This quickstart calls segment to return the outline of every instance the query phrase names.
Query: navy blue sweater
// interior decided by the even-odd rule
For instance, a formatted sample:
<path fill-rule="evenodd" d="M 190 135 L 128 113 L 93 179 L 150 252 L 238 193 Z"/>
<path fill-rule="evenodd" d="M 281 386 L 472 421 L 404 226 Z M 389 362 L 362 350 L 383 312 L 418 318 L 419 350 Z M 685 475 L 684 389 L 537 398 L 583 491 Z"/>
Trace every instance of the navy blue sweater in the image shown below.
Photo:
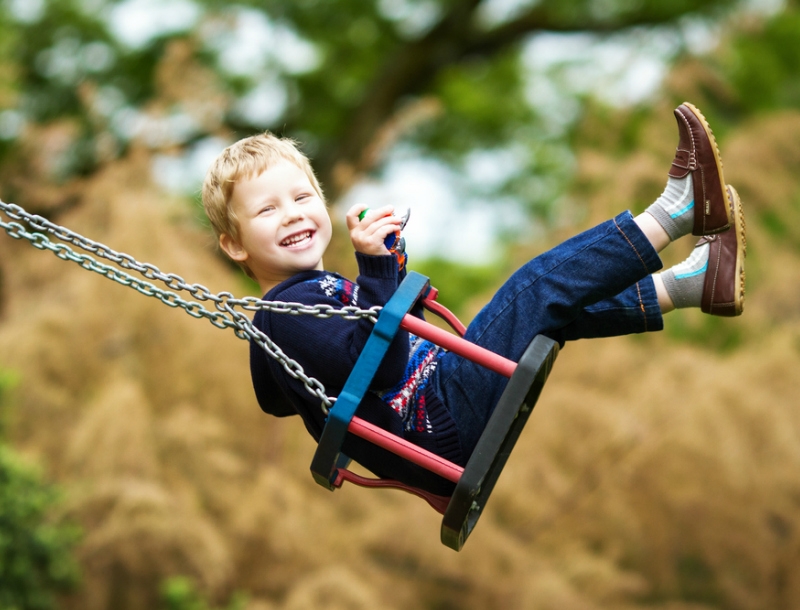
<path fill-rule="evenodd" d="M 458 464 L 464 464 L 454 420 L 428 380 L 444 351 L 436 345 L 401 330 L 392 343 L 365 397 L 357 411 L 358 416 L 411 442 Z M 286 354 L 301 365 L 308 376 L 316 378 L 324 385 L 328 396 L 338 396 L 375 325 L 369 320 L 346 320 L 339 316 L 322 319 L 307 315 L 292 315 L 258 311 L 254 319 L 255 325 L 272 339 Z M 324 271 L 307 271 L 290 278 L 272 289 L 264 296 L 264 300 L 302 303 L 307 305 L 326 304 L 338 307 L 353 305 L 363 309 L 385 304 L 395 291 L 405 272 L 399 273 L 394 256 L 369 256 L 357 254 L 359 273 L 356 284 L 337 274 Z M 311 435 L 318 441 L 325 421 L 319 399 L 308 392 L 302 383 L 286 373 L 281 364 L 266 355 L 260 347 L 251 342 L 250 357 L 252 379 L 259 406 L 266 412 L 280 417 L 299 414 Z M 438 494 L 450 494 L 453 487 L 451 483 L 355 436 L 348 435 L 343 448 L 344 453 L 379 476 L 394 479 Z M 411 314 L 422 317 L 422 307 L 416 307 Z"/>

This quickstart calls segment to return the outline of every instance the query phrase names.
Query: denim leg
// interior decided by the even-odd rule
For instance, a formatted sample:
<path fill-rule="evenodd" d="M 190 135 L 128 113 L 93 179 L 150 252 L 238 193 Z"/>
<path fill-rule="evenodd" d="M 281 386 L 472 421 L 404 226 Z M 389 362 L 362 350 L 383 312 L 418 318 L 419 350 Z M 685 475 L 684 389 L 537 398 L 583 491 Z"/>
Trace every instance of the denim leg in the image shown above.
<path fill-rule="evenodd" d="M 648 276 L 617 295 L 584 308 L 573 322 L 559 329 L 545 333 L 550 337 L 556 340 L 563 346 L 566 341 L 572 341 L 580 339 L 608 337 L 663 330 L 663 321 L 652 276 Z"/>
<path fill-rule="evenodd" d="M 535 335 L 545 334 L 560 340 L 559 332 L 567 339 L 592 336 L 589 326 L 592 321 L 603 321 L 602 337 L 636 332 L 641 328 L 658 328 L 661 323 L 660 311 L 653 312 L 654 287 L 643 280 L 662 267 L 660 258 L 627 211 L 568 240 L 526 263 L 504 284 L 468 327 L 465 338 L 514 361 L 518 360 Z M 470 455 L 507 383 L 506 378 L 449 352 L 440 361 L 431 381 L 456 421 L 464 455 Z M 636 283 L 645 287 L 646 304 L 635 288 Z"/>

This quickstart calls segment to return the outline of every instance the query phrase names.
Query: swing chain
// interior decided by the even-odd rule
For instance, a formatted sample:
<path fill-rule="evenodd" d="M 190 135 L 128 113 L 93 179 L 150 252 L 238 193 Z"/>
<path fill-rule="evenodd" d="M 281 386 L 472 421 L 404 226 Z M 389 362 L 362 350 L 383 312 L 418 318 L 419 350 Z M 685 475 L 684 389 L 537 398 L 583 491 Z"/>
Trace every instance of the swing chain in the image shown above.
<path fill-rule="evenodd" d="M 169 289 L 188 292 L 198 301 L 212 301 L 219 310 L 223 303 L 228 302 L 249 311 L 267 310 L 273 313 L 286 313 L 294 315 L 310 315 L 324 319 L 338 315 L 350 320 L 365 318 L 375 321 L 380 310 L 379 306 L 363 309 L 353 306 L 347 306 L 339 308 L 326 304 L 308 305 L 300 303 L 273 301 L 264 301 L 255 297 L 235 298 L 230 292 L 212 293 L 203 285 L 186 283 L 182 277 L 176 274 L 162 272 L 153 264 L 140 262 L 130 255 L 118 252 L 101 243 L 89 239 L 64 227 L 53 223 L 38 215 L 32 215 L 19 206 L 5 203 L 0 199 L 0 209 L 13 219 L 25 221 L 33 230 L 47 232 L 59 239 L 114 263 L 125 269 L 135 271 L 147 279 L 162 281 Z M 24 237 L 40 249 L 47 248 L 42 240 L 48 241 L 44 236 L 36 233 L 27 234 L 22 226 L 16 223 L 0 224 L 11 236 L 18 239 Z M 125 282 L 119 282 L 125 285 L 130 285 Z"/>
<path fill-rule="evenodd" d="M 325 304 L 311 306 L 300 303 L 261 300 L 254 297 L 236 298 L 229 292 L 211 293 L 209 289 L 199 284 L 187 284 L 179 275 L 161 272 L 155 265 L 140 262 L 128 254 L 117 252 L 105 245 L 89 239 L 62 226 L 54 224 L 40 216 L 30 214 L 16 204 L 8 204 L 0 200 L 0 209 L 14 221 L 7 223 L 0 218 L 0 225 L 13 239 L 26 239 L 36 248 L 53 252 L 58 258 L 75 262 L 83 268 L 97 273 L 120 284 L 134 289 L 146 296 L 154 297 L 170 307 L 181 308 L 192 317 L 208 319 L 216 328 L 233 328 L 237 338 L 253 341 L 271 357 L 280 363 L 290 376 L 301 381 L 308 392 L 319 399 L 325 416 L 336 399 L 327 395 L 324 386 L 316 379 L 305 374 L 301 365 L 286 354 L 244 314 L 233 308 L 238 307 L 250 311 L 264 310 L 292 315 L 310 315 L 323 319 L 339 315 L 348 320 L 368 319 L 374 323 L 381 309 L 378 305 L 367 310 L 352 306 L 338 308 Z M 217 311 L 211 311 L 198 302 L 187 301 L 174 292 L 169 292 L 111 266 L 103 264 L 89 255 L 77 253 L 67 245 L 54 243 L 43 233 L 27 231 L 17 220 L 27 223 L 32 229 L 49 233 L 58 239 L 117 264 L 121 267 L 138 273 L 147 279 L 160 281 L 172 290 L 189 292 L 197 301 L 212 301 Z"/>

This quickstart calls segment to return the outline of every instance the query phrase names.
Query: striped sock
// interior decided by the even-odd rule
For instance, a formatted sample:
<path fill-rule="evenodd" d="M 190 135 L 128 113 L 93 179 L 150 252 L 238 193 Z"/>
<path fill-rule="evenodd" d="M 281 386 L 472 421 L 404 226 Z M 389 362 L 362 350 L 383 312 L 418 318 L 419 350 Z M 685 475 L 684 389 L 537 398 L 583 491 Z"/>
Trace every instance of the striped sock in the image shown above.
<path fill-rule="evenodd" d="M 690 172 L 686 177 L 679 179 L 668 177 L 667 184 L 663 193 L 646 211 L 656 219 L 673 241 L 678 238 L 691 232 L 694 219 L 694 201 L 692 177 Z"/>
<path fill-rule="evenodd" d="M 695 248 L 687 259 L 665 271 L 661 275 L 667 292 L 676 308 L 700 307 L 702 299 L 706 270 L 707 272 L 710 247 L 708 243 L 704 242 Z"/>

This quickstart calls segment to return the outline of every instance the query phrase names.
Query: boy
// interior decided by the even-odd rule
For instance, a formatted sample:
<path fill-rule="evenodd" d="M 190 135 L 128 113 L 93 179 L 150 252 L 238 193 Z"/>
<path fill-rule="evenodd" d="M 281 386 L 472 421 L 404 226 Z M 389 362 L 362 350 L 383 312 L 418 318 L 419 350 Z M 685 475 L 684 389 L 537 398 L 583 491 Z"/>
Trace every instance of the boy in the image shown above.
<path fill-rule="evenodd" d="M 643 213 L 634 218 L 629 211 L 576 236 L 529 261 L 508 280 L 469 326 L 465 338 L 515 361 L 535 335 L 544 334 L 559 341 L 661 330 L 663 314 L 677 307 L 698 307 L 711 315 L 736 316 L 743 310 L 745 238 L 741 205 L 735 189 L 725 185 L 718 149 L 706 119 L 688 102 L 675 110 L 679 131 L 679 143 L 663 194 Z M 224 252 L 258 282 L 265 300 L 368 307 L 386 304 L 405 274 L 383 242 L 389 234 L 399 230 L 401 221 L 388 206 L 368 211 L 365 205 L 355 204 L 345 215 L 360 271 L 356 283 L 324 269 L 322 259 L 333 232 L 324 197 L 310 164 L 291 141 L 265 134 L 243 139 L 226 149 L 211 166 L 203 187 L 203 203 Z M 465 465 L 505 385 L 506 379 L 402 330 L 394 340 L 358 412 L 360 417 L 456 463 Z M 371 321 L 281 315 L 259 310 L 253 322 L 334 396 L 340 392 L 372 329 Z M 317 399 L 257 347 L 251 344 L 251 373 L 257 399 L 263 411 L 279 416 L 299 414 L 315 440 L 320 436 L 325 418 Z M 440 494 L 449 494 L 453 485 L 361 439 L 349 437 L 343 452 L 380 476 L 391 478 Z M 690 257 L 662 274 L 658 253 L 672 241 L 689 233 L 701 237 Z M 411 314 L 422 316 L 419 306 Z"/>

